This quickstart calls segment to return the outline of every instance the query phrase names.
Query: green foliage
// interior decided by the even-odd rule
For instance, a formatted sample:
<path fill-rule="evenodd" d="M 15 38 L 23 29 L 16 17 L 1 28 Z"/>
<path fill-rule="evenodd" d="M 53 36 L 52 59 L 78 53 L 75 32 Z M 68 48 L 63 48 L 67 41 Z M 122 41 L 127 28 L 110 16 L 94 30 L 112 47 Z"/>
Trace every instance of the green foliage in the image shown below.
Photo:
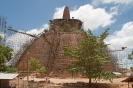
<path fill-rule="evenodd" d="M 133 73 L 133 66 L 131 66 L 130 69 Z"/>
<path fill-rule="evenodd" d="M 14 50 L 10 48 L 11 47 L 5 46 L 0 45 L 0 54 L 4 56 L 5 60 L 6 61 L 7 60 L 8 62 L 11 58 L 12 54 L 11 52 Z"/>
<path fill-rule="evenodd" d="M 0 71 L 6 71 L 7 67 L 5 64 L 7 60 L 8 62 L 11 58 L 13 49 L 7 46 L 5 46 L 0 43 L 0 67 Z M 2 38 L 0 35 L 0 41 L 1 43 Z"/>
<path fill-rule="evenodd" d="M 38 71 L 41 75 L 44 74 L 45 70 L 45 67 L 43 65 Z"/>
<path fill-rule="evenodd" d="M 74 65 L 70 66 L 72 65 L 65 67 L 62 69 L 66 69 L 72 76 L 73 79 L 76 75 L 77 77 L 78 71 L 78 70 Z"/>
<path fill-rule="evenodd" d="M 109 79 L 111 81 L 113 76 L 111 76 L 111 73 L 104 71 L 103 66 L 110 61 L 110 57 L 105 53 L 103 52 L 104 48 L 108 47 L 106 46 L 108 45 L 104 43 L 104 39 L 107 37 L 108 33 L 108 30 L 110 29 L 107 29 L 98 37 L 92 34 L 91 30 L 87 30 L 89 31 L 83 33 L 84 35 L 84 36 L 82 40 L 77 46 L 78 47 L 74 49 L 70 49 L 66 44 L 63 48 L 64 48 L 64 54 L 72 58 L 75 58 L 76 59 L 75 63 L 74 61 L 70 67 L 69 65 L 69 68 L 74 69 L 79 72 L 83 75 L 89 78 L 89 83 L 91 83 L 91 78 L 94 78 L 99 79 L 97 78 L 103 79 L 101 78 Z"/>
<path fill-rule="evenodd" d="M 133 49 L 132 51 L 129 55 L 128 53 L 128 58 L 129 60 L 133 60 Z M 130 67 L 130 68 L 133 73 L 133 66 Z"/>
<path fill-rule="evenodd" d="M 131 53 L 132 54 L 128 54 L 128 58 L 129 60 L 133 60 L 133 49 Z"/>
<path fill-rule="evenodd" d="M 7 67 L 7 71 L 8 73 L 12 73 L 17 72 L 17 68 L 15 67 Z"/>
<path fill-rule="evenodd" d="M 65 32 L 70 30 L 70 25 L 68 24 L 64 24 L 62 28 L 58 28 L 59 31 L 61 31 Z"/>
<path fill-rule="evenodd" d="M 0 35 L 0 40 L 1 42 L 2 38 Z"/>
<path fill-rule="evenodd" d="M 40 68 L 40 65 L 38 60 L 34 58 L 31 57 L 29 61 L 28 62 L 29 67 L 30 65 L 29 71 L 35 71 Z"/>
<path fill-rule="evenodd" d="M 68 31 L 70 29 L 70 25 L 69 24 L 65 24 L 63 27 L 64 31 Z"/>
<path fill-rule="evenodd" d="M 70 25 L 68 24 L 64 24 L 64 26 L 62 27 L 60 27 L 56 30 L 64 32 L 75 32 L 82 31 L 80 30 L 75 27 L 70 27 Z"/>

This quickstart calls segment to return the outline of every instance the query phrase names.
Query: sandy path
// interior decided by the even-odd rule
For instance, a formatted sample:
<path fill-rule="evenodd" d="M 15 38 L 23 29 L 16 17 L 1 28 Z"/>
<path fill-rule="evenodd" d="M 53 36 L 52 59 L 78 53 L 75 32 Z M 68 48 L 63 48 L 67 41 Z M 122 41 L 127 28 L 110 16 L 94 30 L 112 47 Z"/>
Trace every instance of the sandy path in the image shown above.
<path fill-rule="evenodd" d="M 54 83 L 70 83 L 83 82 L 87 82 L 90 80 L 87 78 L 74 78 L 76 79 L 68 78 L 64 79 L 56 78 L 49 78 L 50 81 Z M 118 78 L 113 80 L 113 84 L 128 84 L 125 82 L 120 82 L 125 79 L 127 78 Z M 34 77 L 34 81 L 43 81 L 47 79 L 45 78 L 41 78 L 43 79 L 39 78 L 36 78 Z M 110 83 L 110 81 L 106 80 L 101 80 L 96 82 L 100 83 Z M 33 80 L 33 77 L 29 76 L 29 81 L 32 80 Z M 27 77 L 25 77 L 24 80 L 27 80 Z M 95 82 L 93 79 L 92 82 Z"/>
<path fill-rule="evenodd" d="M 50 82 L 56 84 L 54 85 L 58 84 L 56 85 L 66 83 L 72 83 L 83 82 L 88 83 L 89 79 L 88 81 L 88 78 L 74 78 L 76 79 L 68 78 L 64 79 L 56 78 L 50 78 L 50 80 L 49 78 Z M 121 82 L 121 81 L 127 78 L 116 78 L 118 79 L 114 79 L 112 85 L 114 84 L 118 84 L 121 86 L 118 88 L 128 88 L 128 86 L 127 84 L 129 83 Z M 19 80 L 19 83 L 20 87 L 23 83 L 23 82 L 27 83 L 26 80 L 27 82 L 27 77 L 23 77 L 25 78 L 21 80 Z M 39 81 L 44 81 L 47 79 L 43 78 L 44 79 L 39 78 L 35 78 L 34 77 L 34 81 L 38 82 Z M 98 81 L 97 83 L 110 83 L 110 81 L 104 80 L 100 80 L 102 81 Z M 33 77 L 30 76 L 29 78 L 29 82 L 31 80 L 33 80 Z M 133 83 L 132 83 L 131 83 L 130 82 L 130 87 L 129 88 L 132 88 L 131 85 L 132 84 L 133 84 Z M 18 80 L 16 80 L 15 82 L 14 80 L 14 84 L 16 82 L 17 84 Z M 126 83 L 126 87 L 125 85 Z M 92 81 L 93 83 L 93 80 Z"/>

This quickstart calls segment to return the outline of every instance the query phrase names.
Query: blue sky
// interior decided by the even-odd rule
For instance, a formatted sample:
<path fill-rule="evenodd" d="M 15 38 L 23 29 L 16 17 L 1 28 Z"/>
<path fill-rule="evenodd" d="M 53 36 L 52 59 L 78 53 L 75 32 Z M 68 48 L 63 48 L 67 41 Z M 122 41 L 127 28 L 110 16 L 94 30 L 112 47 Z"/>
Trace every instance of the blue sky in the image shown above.
<path fill-rule="evenodd" d="M 16 26 L 16 27 L 18 26 L 22 26 L 25 28 L 23 29 L 30 30 L 36 28 L 40 28 L 43 24 L 48 23 L 50 19 L 53 19 L 53 15 L 55 12 L 55 8 L 60 7 L 68 5 L 70 9 L 72 9 L 76 6 L 80 6 L 90 2 L 86 0 L 83 2 L 78 2 L 75 0 L 63 0 L 63 2 L 62 2 L 59 0 L 54 1 L 52 0 L 2 0 L 0 4 L 0 15 L 5 16 L 7 19 L 9 25 Z"/>
<path fill-rule="evenodd" d="M 76 6 L 77 10 L 79 8 L 82 6 L 89 4 L 90 5 L 95 9 L 101 8 L 106 10 L 106 12 L 109 12 L 110 8 L 119 6 L 118 7 L 117 15 L 115 15 L 111 18 L 116 20 L 115 22 L 102 28 L 101 25 L 94 31 L 92 31 L 97 33 L 95 34 L 98 34 L 100 29 L 100 31 L 108 27 L 111 28 L 110 33 L 111 34 L 116 30 L 120 30 L 123 24 L 127 23 L 128 22 L 133 21 L 133 11 L 132 6 L 133 8 L 132 0 L 125 0 L 125 2 L 124 4 L 124 0 L 121 0 L 122 1 L 118 3 L 114 1 L 118 1 L 116 0 L 107 0 L 105 1 L 110 1 L 110 3 L 108 2 L 105 3 L 104 0 L 86 0 L 82 1 L 72 0 L 63 0 L 62 2 L 59 0 L 54 1 L 52 0 L 1 0 L 0 7 L 0 15 L 3 16 L 7 18 L 7 24 L 12 26 L 15 27 L 24 27 L 24 30 L 29 30 L 34 29 L 38 28 L 37 29 L 42 27 L 42 25 L 49 23 L 49 20 L 54 18 L 53 17 L 53 16 L 56 10 L 54 9 L 59 8 L 65 6 L 69 6 L 70 11 L 73 11 Z M 129 3 L 126 2 L 130 1 L 129 2 Z M 82 13 L 85 14 L 87 13 Z M 95 3 L 97 4 L 94 4 Z M 89 14 L 88 15 L 89 17 Z"/>
<path fill-rule="evenodd" d="M 44 28 L 48 28 L 49 20 L 58 18 L 62 18 L 62 14 L 64 7 L 64 6 L 68 6 L 70 11 L 70 15 L 77 19 L 79 19 L 84 22 L 83 26 L 85 30 L 90 29 L 91 29 L 94 34 L 97 35 L 101 34 L 106 28 L 110 28 L 108 37 L 106 40 L 107 43 L 111 44 L 112 49 L 118 50 L 122 48 L 121 47 L 125 46 L 127 47 L 126 52 L 121 52 L 121 55 L 125 54 L 130 53 L 131 50 L 133 50 L 133 6 L 133 0 L 81 0 L 83 1 L 77 0 L 1 0 L 0 5 L 0 16 L 3 16 L 7 18 L 7 24 L 8 26 L 12 26 L 14 29 L 19 30 L 25 31 L 32 34 L 37 34 L 43 31 Z M 10 38 L 6 39 L 14 42 L 13 43 L 17 44 L 18 42 L 15 43 L 14 38 L 15 40 L 16 36 L 20 36 L 20 33 L 19 35 L 15 34 Z M 125 58 L 120 61 L 125 62 Z M 25 37 L 20 37 L 24 39 L 25 41 Z M 17 39 L 17 41 L 22 42 Z"/>

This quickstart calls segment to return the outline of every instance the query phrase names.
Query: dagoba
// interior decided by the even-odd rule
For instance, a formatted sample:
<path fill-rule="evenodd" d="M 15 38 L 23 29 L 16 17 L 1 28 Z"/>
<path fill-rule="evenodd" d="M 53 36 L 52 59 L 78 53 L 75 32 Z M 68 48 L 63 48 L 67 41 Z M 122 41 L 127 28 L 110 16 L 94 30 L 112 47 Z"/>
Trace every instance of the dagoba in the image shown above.
<path fill-rule="evenodd" d="M 82 22 L 78 19 L 73 19 L 75 18 L 70 19 L 70 16 L 69 9 L 66 5 L 62 18 L 63 19 L 56 19 L 50 20 L 50 27 L 48 31 L 46 32 L 45 33 L 45 39 L 43 35 L 43 34 L 38 38 L 36 39 L 28 46 L 27 47 L 22 54 L 16 64 L 16 68 L 17 67 L 19 71 L 26 71 L 28 67 L 28 64 L 27 64 L 30 57 L 32 57 L 38 59 L 41 65 L 45 67 L 47 72 L 50 73 L 52 72 L 54 76 L 59 76 L 63 74 L 68 74 L 67 71 L 62 71 L 62 67 L 67 65 L 74 61 L 74 60 L 67 56 L 64 56 L 64 54 L 63 45 L 67 45 L 71 47 L 72 48 L 76 47 L 78 42 L 81 41 L 82 37 Z M 51 44 L 47 43 L 48 40 Z M 113 66 L 111 70 L 115 69 L 113 68 Z M 67 24 L 67 29 L 65 29 L 66 27 Z M 47 38 L 47 42 L 46 40 Z M 73 30 L 74 29 L 76 30 Z"/>

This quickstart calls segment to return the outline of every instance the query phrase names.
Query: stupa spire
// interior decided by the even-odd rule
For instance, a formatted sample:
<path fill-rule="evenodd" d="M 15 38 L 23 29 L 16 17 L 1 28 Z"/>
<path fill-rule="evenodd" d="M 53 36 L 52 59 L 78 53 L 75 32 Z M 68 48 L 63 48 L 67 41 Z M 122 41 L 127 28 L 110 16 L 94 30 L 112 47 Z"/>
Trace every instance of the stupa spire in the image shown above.
<path fill-rule="evenodd" d="M 70 15 L 68 6 L 67 5 L 64 9 L 63 15 L 63 19 L 70 19 Z"/>

